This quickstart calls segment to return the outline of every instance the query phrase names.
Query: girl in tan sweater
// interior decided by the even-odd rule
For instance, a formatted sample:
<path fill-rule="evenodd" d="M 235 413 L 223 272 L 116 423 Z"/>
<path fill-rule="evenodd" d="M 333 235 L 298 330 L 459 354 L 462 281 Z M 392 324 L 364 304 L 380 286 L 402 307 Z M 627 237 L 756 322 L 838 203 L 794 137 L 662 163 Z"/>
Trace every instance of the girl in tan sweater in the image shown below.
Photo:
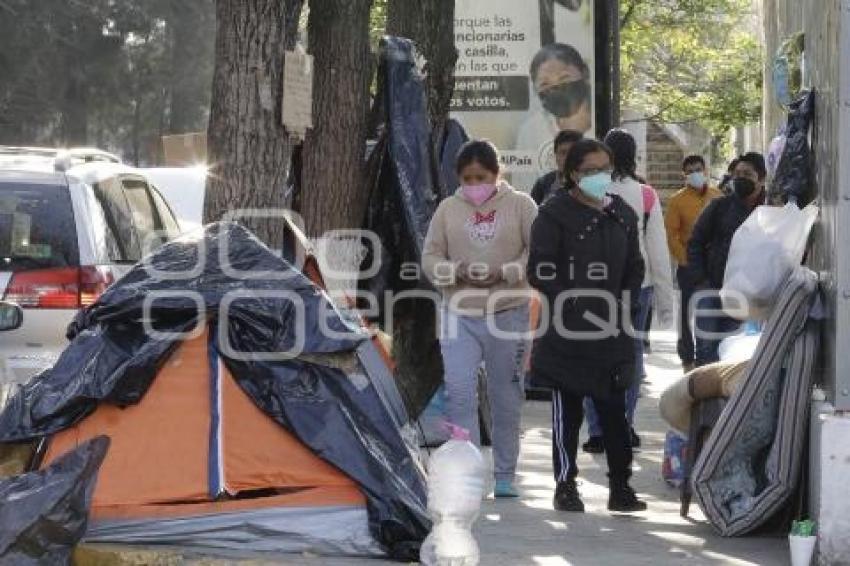
<path fill-rule="evenodd" d="M 480 436 L 478 426 L 477 373 L 483 362 L 486 370 L 494 455 L 495 496 L 515 498 L 518 494 L 513 484 L 519 449 L 520 414 L 524 395 L 524 364 L 529 345 L 529 288 L 525 277 L 531 226 L 537 213 L 536 203 L 527 195 L 517 191 L 500 179 L 499 155 L 488 141 L 470 141 L 459 151 L 456 167 L 462 185 L 455 194 L 441 202 L 430 224 L 423 251 L 423 267 L 429 278 L 442 293 L 441 322 L 441 344 L 449 421 L 469 430 L 477 442 Z"/>

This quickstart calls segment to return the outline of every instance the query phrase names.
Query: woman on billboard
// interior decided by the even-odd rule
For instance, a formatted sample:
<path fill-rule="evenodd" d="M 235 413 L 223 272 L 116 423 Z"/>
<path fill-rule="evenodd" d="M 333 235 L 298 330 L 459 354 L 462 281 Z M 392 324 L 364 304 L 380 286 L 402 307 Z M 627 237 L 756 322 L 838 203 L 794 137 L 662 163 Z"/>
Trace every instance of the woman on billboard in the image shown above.
<path fill-rule="evenodd" d="M 552 141 L 559 131 L 571 129 L 585 134 L 592 129 L 592 92 L 589 67 L 581 55 L 574 47 L 561 43 L 552 43 L 541 48 L 532 60 L 530 67 L 530 76 L 534 93 L 539 100 L 538 104 L 533 103 L 528 116 L 520 128 L 516 144 L 516 149 L 533 150 L 537 156 L 539 171 L 549 171 L 554 167 Z"/>

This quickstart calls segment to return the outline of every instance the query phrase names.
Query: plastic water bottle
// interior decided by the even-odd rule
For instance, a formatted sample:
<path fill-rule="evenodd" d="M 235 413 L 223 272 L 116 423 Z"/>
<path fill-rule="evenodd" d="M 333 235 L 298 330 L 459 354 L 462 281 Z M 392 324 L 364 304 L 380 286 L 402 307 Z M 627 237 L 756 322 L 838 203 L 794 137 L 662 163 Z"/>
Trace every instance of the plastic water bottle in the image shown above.
<path fill-rule="evenodd" d="M 477 566 L 480 558 L 479 548 L 471 530 L 480 512 L 481 501 L 485 494 L 486 480 L 486 464 L 479 449 L 470 441 L 469 431 L 449 423 L 450 439 L 431 455 L 428 467 L 428 510 L 433 523 L 431 532 L 423 543 L 420 554 L 421 563 L 426 566 Z"/>

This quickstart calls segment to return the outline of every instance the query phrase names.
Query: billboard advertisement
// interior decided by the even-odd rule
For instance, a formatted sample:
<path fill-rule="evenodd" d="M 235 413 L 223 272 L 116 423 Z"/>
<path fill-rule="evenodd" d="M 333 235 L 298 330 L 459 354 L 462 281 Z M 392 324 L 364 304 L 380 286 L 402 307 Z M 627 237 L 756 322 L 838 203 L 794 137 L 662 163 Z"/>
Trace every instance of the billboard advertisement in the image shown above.
<path fill-rule="evenodd" d="M 594 130 L 594 17 L 592 0 L 456 0 L 454 31 L 459 57 L 456 68 L 456 84 L 451 113 L 464 127 L 471 137 L 489 139 L 499 148 L 506 176 L 517 189 L 530 190 L 536 178 L 554 168 L 553 138 L 560 130 L 571 129 L 592 135 Z"/>

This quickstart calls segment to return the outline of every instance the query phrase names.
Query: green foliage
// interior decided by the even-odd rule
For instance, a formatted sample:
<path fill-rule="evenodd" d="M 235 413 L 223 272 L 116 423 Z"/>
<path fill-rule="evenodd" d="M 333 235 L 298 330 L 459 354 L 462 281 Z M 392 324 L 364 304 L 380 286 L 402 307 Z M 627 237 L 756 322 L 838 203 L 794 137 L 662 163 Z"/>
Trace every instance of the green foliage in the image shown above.
<path fill-rule="evenodd" d="M 152 163 L 157 159 L 159 137 L 173 129 L 177 131 L 205 129 L 212 75 L 215 17 L 214 0 L 90 0 L 83 2 L 64 0 L 2 0 L 0 8 L 0 143 L 41 145 L 90 144 L 122 154 L 129 162 Z"/>
<path fill-rule="evenodd" d="M 623 0 L 621 4 L 622 26 L 621 37 L 622 98 L 624 107 L 634 108 L 660 121 L 670 123 L 698 123 L 718 138 L 728 132 L 730 128 L 757 120 L 761 114 L 762 54 L 757 38 L 758 22 L 753 10 L 752 0 Z"/>
<path fill-rule="evenodd" d="M 387 0 L 373 0 L 370 17 L 370 41 L 372 45 L 373 51 L 377 50 L 378 43 L 385 33 L 387 20 Z"/>

